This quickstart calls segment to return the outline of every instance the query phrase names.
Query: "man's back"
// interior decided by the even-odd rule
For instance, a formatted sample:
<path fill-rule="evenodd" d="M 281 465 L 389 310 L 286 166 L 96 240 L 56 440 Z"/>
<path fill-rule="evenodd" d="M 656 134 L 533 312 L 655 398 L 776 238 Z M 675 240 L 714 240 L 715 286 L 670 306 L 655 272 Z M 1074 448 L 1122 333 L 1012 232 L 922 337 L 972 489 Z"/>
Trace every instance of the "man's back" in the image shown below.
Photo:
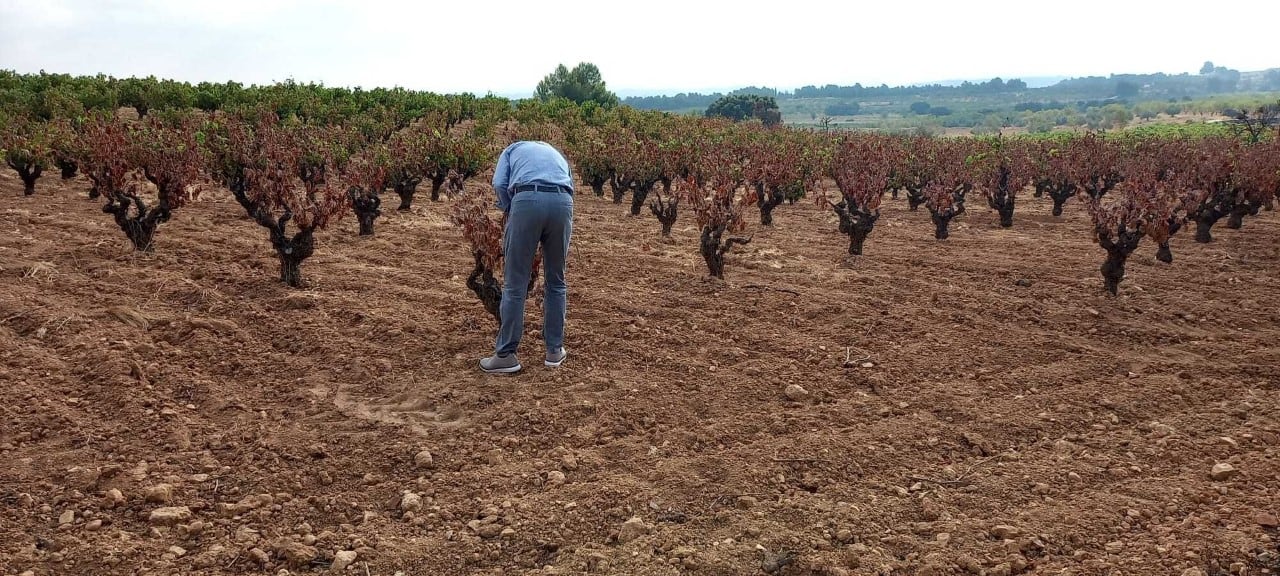
<path fill-rule="evenodd" d="M 541 184 L 553 186 L 563 186 L 572 191 L 573 186 L 571 170 L 564 156 L 555 148 L 549 144 L 539 141 L 521 141 L 509 145 L 501 154 L 496 165 L 493 181 L 493 186 L 498 197 L 498 207 L 505 212 L 509 209 L 513 186 L 526 184 Z"/>
<path fill-rule="evenodd" d="M 508 183 L 520 183 L 537 182 L 553 185 L 565 185 L 572 186 L 570 167 L 564 157 L 552 145 L 539 141 L 522 141 L 508 147 Z"/>

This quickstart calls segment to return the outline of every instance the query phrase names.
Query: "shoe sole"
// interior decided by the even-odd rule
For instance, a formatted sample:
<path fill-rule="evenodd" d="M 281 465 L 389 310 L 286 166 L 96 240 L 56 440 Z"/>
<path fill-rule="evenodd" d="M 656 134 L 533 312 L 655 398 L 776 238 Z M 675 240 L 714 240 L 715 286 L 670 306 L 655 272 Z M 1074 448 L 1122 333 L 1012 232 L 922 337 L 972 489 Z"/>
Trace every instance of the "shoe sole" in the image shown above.
<path fill-rule="evenodd" d="M 559 367 L 567 358 L 567 350 L 564 354 L 558 361 L 548 361 L 544 360 L 544 366 L 549 367 Z"/>
<path fill-rule="evenodd" d="M 519 372 L 523 366 L 518 364 L 512 367 L 497 368 L 491 369 L 481 368 L 483 372 L 491 374 L 506 374 Z"/>

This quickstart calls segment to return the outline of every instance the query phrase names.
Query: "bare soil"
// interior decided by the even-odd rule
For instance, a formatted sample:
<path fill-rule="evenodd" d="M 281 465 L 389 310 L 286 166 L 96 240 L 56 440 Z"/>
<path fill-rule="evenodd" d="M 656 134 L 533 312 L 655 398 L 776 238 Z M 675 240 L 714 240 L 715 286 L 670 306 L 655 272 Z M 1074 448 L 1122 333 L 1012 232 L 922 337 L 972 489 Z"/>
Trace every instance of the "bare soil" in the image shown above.
<path fill-rule="evenodd" d="M 387 210 L 374 237 L 357 237 L 354 217 L 319 235 L 317 254 L 303 265 L 306 290 L 284 288 L 267 237 L 227 195 L 210 194 L 159 227 L 154 254 L 135 254 L 82 182 L 42 178 L 35 197 L 23 198 L 17 176 L 6 170 L 0 186 L 0 575 L 295 574 L 329 570 L 336 558 L 353 574 L 934 574 L 1257 574 L 1280 571 L 1280 310 L 1280 214 L 1266 212 L 1204 246 L 1176 236 L 1173 265 L 1158 263 L 1148 242 L 1131 259 L 1119 297 L 1104 296 L 1098 268 L 1104 257 L 1074 201 L 1060 220 L 1049 216 L 1050 202 L 1023 194 L 1012 230 L 976 206 L 954 223 L 949 241 L 934 241 L 928 215 L 891 200 L 860 257 L 849 261 L 833 215 L 807 203 L 777 209 L 774 229 L 754 227 L 754 240 L 728 257 L 725 282 L 707 279 L 691 220 L 684 214 L 666 243 L 654 217 L 627 217 L 626 206 L 579 195 L 570 265 L 569 358 L 559 370 L 542 367 L 537 305 L 530 308 L 521 375 L 504 377 L 479 374 L 475 362 L 490 351 L 496 327 L 464 285 L 472 256 L 447 219 L 447 204 L 422 201 L 412 214 Z"/>

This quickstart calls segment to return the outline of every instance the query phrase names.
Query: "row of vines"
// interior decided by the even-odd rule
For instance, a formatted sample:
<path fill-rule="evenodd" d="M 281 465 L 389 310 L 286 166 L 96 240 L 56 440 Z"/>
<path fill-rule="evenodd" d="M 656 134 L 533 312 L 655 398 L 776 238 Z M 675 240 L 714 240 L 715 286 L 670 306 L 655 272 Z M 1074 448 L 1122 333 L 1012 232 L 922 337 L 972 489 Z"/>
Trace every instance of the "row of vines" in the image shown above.
<path fill-rule="evenodd" d="M 999 214 L 1000 226 L 1013 226 L 1018 200 L 1028 194 L 1051 200 L 1055 216 L 1074 200 L 1090 216 L 1096 241 L 1107 253 L 1101 269 L 1106 290 L 1116 294 L 1128 259 L 1145 236 L 1158 246 L 1158 259 L 1172 263 L 1171 238 L 1184 227 L 1194 227 L 1195 242 L 1211 242 L 1213 226 L 1224 217 L 1229 228 L 1241 228 L 1245 218 L 1271 207 L 1280 190 L 1280 140 L 1272 134 L 1249 138 L 1093 134 L 1032 138 L 940 138 L 862 133 L 828 133 L 634 111 L 626 107 L 607 110 L 562 102 L 513 104 L 497 99 L 383 99 L 372 103 L 351 95 L 334 107 L 304 99 L 308 106 L 282 106 L 277 92 L 230 107 L 148 106 L 145 114 L 67 104 L 65 113 L 36 110 L 53 89 L 18 106 L 0 82 L 0 142 L 7 165 L 21 177 L 26 195 L 36 194 L 39 179 L 56 170 L 63 179 L 86 176 L 89 197 L 97 199 L 137 250 L 154 250 L 160 225 L 211 188 L 227 189 L 250 219 L 264 228 L 280 261 L 280 280 L 293 287 L 302 285 L 301 264 L 316 250 L 316 233 L 354 213 L 361 234 L 373 234 L 386 192 L 396 193 L 401 211 L 410 209 L 419 186 L 428 186 L 433 200 L 453 196 L 451 217 L 473 249 L 475 266 L 467 284 L 497 317 L 502 221 L 483 185 L 462 194 L 466 180 L 486 175 L 501 148 L 514 139 L 550 140 L 568 154 L 584 192 L 628 204 L 633 217 L 647 210 L 658 219 L 660 234 L 668 236 L 682 211 L 691 212 L 700 232 L 698 248 L 712 276 L 723 277 L 726 252 L 749 241 L 749 221 L 772 227 L 777 208 L 807 198 L 835 215 L 851 255 L 862 255 L 886 197 L 904 196 L 910 210 L 927 209 L 938 241 L 947 238 L 950 224 L 975 196 Z"/>

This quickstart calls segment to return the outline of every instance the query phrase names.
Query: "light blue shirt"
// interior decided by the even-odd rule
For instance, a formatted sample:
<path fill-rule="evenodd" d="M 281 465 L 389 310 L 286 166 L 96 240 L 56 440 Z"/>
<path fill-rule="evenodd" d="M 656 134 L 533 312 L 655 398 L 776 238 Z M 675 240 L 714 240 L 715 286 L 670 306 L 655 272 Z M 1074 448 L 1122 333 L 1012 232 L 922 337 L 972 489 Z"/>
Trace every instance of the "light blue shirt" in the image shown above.
<path fill-rule="evenodd" d="M 527 184 L 558 185 L 573 188 L 572 174 L 568 162 L 558 150 L 548 143 L 539 141 L 519 141 L 510 145 L 501 153 L 494 170 L 493 187 L 497 195 L 497 205 L 504 213 L 509 211 L 512 196 L 516 187 Z"/>

